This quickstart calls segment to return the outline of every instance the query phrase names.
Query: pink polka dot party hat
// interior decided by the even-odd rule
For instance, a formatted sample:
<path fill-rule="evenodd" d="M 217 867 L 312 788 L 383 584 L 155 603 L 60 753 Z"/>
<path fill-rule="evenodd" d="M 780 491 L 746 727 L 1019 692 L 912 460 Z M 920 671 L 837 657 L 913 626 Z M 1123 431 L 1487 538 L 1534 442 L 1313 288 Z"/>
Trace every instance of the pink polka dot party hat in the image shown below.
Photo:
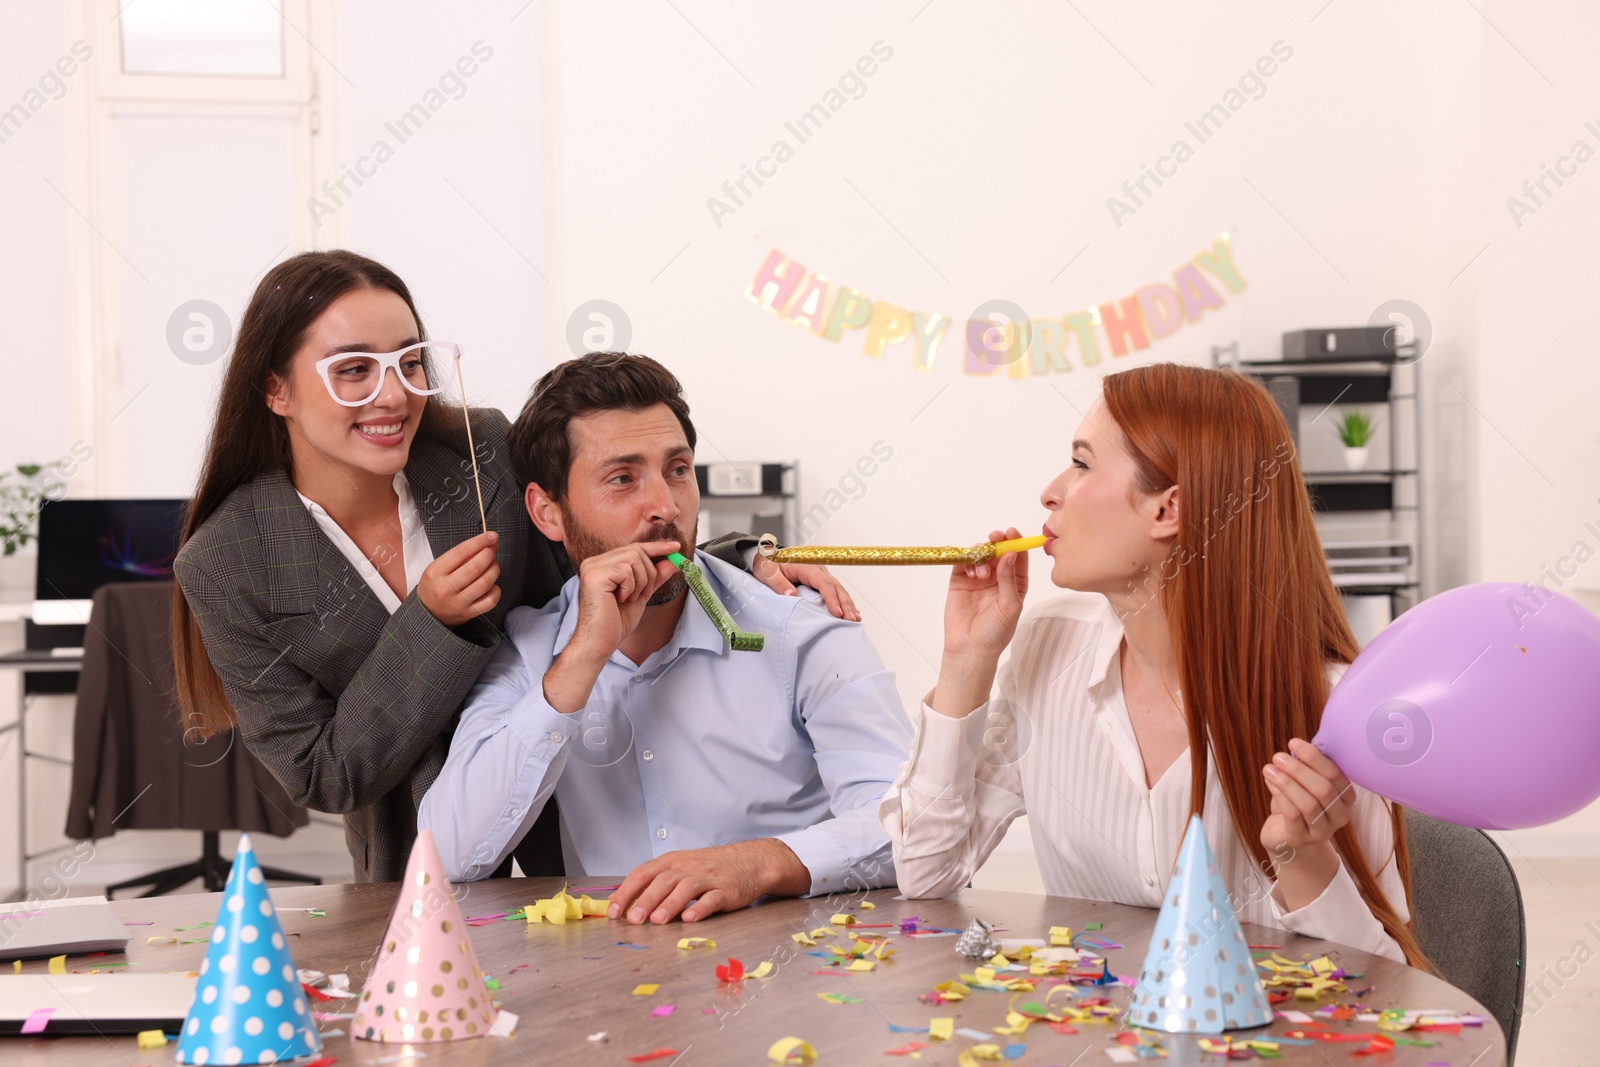
<path fill-rule="evenodd" d="M 439 1042 L 485 1036 L 493 1025 L 495 1013 L 482 971 L 430 831 L 423 828 L 418 834 L 389 924 L 352 1021 L 351 1036 L 365 1040 L 414 1043 Z"/>

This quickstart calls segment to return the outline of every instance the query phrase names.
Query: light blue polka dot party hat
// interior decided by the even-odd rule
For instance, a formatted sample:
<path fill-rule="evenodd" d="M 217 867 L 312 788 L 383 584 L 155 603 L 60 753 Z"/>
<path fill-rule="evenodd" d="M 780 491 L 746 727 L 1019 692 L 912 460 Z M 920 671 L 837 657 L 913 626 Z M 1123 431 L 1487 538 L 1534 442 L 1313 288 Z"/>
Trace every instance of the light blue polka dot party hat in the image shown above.
<path fill-rule="evenodd" d="M 178 1063 L 198 1065 L 275 1063 L 321 1052 L 321 1040 L 306 1003 L 296 971 L 248 835 L 241 835 L 196 988 L 196 995 L 182 1029 L 175 1056 Z"/>
<path fill-rule="evenodd" d="M 1215 1033 L 1267 1025 L 1273 1016 L 1243 932 L 1198 815 L 1192 815 L 1154 929 L 1127 1017 L 1129 1025 L 1168 1032 Z"/>

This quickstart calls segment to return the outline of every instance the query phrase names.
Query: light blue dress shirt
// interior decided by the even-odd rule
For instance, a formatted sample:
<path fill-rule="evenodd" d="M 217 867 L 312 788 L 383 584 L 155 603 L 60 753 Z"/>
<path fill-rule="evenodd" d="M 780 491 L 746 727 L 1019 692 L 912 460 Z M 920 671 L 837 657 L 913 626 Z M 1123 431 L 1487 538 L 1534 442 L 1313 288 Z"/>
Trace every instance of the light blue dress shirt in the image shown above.
<path fill-rule="evenodd" d="M 559 802 L 567 876 L 619 875 L 660 854 L 768 837 L 783 841 L 809 870 L 812 895 L 895 884 L 890 843 L 876 809 L 909 751 L 910 729 L 894 683 L 860 625 L 834 618 L 808 588 L 797 597 L 778 596 L 750 575 L 701 552 L 696 560 L 741 628 L 765 634 L 763 652 L 732 652 L 691 593 L 670 642 L 637 666 L 618 650 L 603 667 L 586 706 L 575 714 L 558 713 L 543 697 L 542 676 L 570 639 L 578 622 L 577 577 L 542 609 L 516 608 L 506 616 L 507 636 L 467 699 L 446 764 L 420 805 L 419 825 L 432 831 L 451 881 L 487 877 L 529 829 L 553 791 Z"/>

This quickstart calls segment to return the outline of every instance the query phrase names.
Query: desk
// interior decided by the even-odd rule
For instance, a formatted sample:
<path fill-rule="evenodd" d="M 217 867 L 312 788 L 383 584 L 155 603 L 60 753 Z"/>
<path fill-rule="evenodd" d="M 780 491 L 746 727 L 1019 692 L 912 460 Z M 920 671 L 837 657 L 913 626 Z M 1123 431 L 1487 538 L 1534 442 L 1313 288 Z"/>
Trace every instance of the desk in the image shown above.
<path fill-rule="evenodd" d="M 30 675 L 53 674 L 57 675 L 78 674 L 82 664 L 82 653 L 70 656 L 56 655 L 47 650 L 27 649 L 0 654 L 0 669 L 18 672 L 16 721 L 0 728 L 0 736 L 15 732 L 17 741 L 16 818 L 18 884 L 14 900 L 26 899 L 29 883 L 29 865 L 32 861 L 72 847 L 72 842 L 36 853 L 30 853 L 27 844 L 28 827 L 27 759 L 40 759 L 70 767 L 71 761 L 46 753 L 32 752 L 27 749 L 27 718 Z M 71 689 L 59 688 L 51 692 L 71 692 Z"/>
<path fill-rule="evenodd" d="M 893 1034 L 887 1024 L 926 1027 L 931 1016 L 953 1016 L 957 1026 L 986 1030 L 1004 1022 L 1007 994 L 977 990 L 963 1002 L 937 1006 L 917 1002 L 937 984 L 973 967 L 954 953 L 954 937 L 900 939 L 898 920 L 916 915 L 927 925 L 964 928 L 974 916 L 1007 927 L 1006 937 L 1046 937 L 1049 925 L 1105 924 L 1098 935 L 1128 946 L 1105 953 L 1115 974 L 1137 975 L 1158 912 L 1140 907 L 972 889 L 946 900 L 902 901 L 891 888 L 866 894 L 876 910 L 861 910 L 854 899 L 770 900 L 745 911 L 697 923 L 638 927 L 596 918 L 560 926 L 498 921 L 470 929 L 482 967 L 503 983 L 497 998 L 520 1018 L 515 1036 L 411 1046 L 327 1038 L 325 1051 L 345 1066 L 383 1062 L 429 1067 L 474 1063 L 522 1067 L 548 1063 L 628 1064 L 626 1057 L 670 1046 L 686 1055 L 652 1061 L 656 1065 L 765 1065 L 768 1046 L 783 1036 L 803 1037 L 817 1048 L 817 1067 L 908 1063 L 883 1052 L 929 1036 Z M 1442 980 L 1382 958 L 1282 931 L 1244 924 L 1249 942 L 1279 944 L 1287 957 L 1328 954 L 1377 990 L 1366 1003 L 1384 1007 L 1448 1009 L 1485 1016 L 1484 1026 L 1452 1034 L 1415 1035 L 1438 1040 L 1435 1048 L 1400 1047 L 1374 1060 L 1350 1058 L 1351 1045 L 1283 1048 L 1285 1063 L 1377 1063 L 1384 1067 L 1442 1062 L 1498 1067 L 1504 1063 L 1504 1036 L 1485 1008 Z M 350 974 L 352 987 L 359 988 L 397 896 L 394 883 L 272 889 L 297 967 Z M 147 945 L 149 935 L 195 937 L 173 929 L 215 919 L 220 893 L 118 901 L 112 905 L 126 921 L 154 921 L 154 926 L 132 926 L 128 957 L 142 972 L 198 968 L 208 945 Z M 898 952 L 871 973 L 810 976 L 824 961 L 805 955 L 790 934 L 827 925 L 832 914 L 847 909 L 866 922 L 893 922 Z M 171 1065 L 172 1048 L 140 1051 L 132 1037 L 4 1039 L 0 1054 L 10 1065 Z M 1106 1064 L 1114 1026 L 1086 1022 L 1077 1035 L 1060 1035 L 1037 1023 L 1021 1038 L 1029 1052 L 1005 1064 L 1072 1064 L 1087 1051 L 1080 1067 Z M 561 888 L 559 879 L 497 879 L 458 888 L 466 918 L 511 911 Z M 719 986 L 713 967 L 732 955 L 752 969 L 766 959 L 780 965 L 772 978 Z M 1164 1035 L 1171 1065 L 1226 1062 L 1201 1053 L 1192 1036 Z M 922 1051 L 922 1064 L 951 1065 L 971 1041 L 960 1036 Z M 688 935 L 714 938 L 716 950 L 680 951 L 675 942 Z M 816 996 L 830 991 L 864 998 L 864 1003 L 835 1005 Z M 1107 992 L 1118 1007 L 1127 1005 L 1127 988 L 1112 985 Z M 1331 1028 L 1372 1033 L 1371 1023 L 1331 1023 Z M 640 983 L 660 983 L 654 997 L 630 995 Z M 324 907 L 325 919 L 281 909 Z M 652 1008 L 676 1004 L 675 1014 L 654 1019 Z M 425 1060 L 398 1057 L 408 1047 L 427 1053 Z M 324 1011 L 348 1010 L 336 1001 L 312 1005 Z M 1257 1035 L 1293 1028 L 1280 1019 Z M 69 969 L 85 970 L 89 959 L 70 958 Z M 42 973 L 46 961 L 32 961 L 23 970 Z M 603 1044 L 586 1040 L 601 1030 L 609 1035 Z M 348 1028 L 347 1021 L 323 1023 L 323 1029 Z"/>

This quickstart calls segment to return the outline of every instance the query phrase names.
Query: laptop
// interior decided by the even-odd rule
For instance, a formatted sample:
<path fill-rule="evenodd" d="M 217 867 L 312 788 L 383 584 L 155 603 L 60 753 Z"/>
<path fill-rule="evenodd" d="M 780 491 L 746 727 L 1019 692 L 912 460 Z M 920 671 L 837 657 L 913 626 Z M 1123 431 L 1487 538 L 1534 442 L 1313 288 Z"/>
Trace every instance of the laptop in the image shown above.
<path fill-rule="evenodd" d="M 0 961 L 97 952 L 124 952 L 130 939 L 128 929 L 102 895 L 42 901 L 28 901 L 0 905 Z"/>
<path fill-rule="evenodd" d="M 0 973 L 0 1036 L 19 1036 L 30 1019 L 44 1014 L 43 1028 L 29 1027 L 29 1035 L 68 1036 L 127 1035 L 156 1029 L 167 1033 L 180 1032 L 195 995 L 197 978 L 187 973 L 123 973 L 88 975 L 19 975 Z"/>
<path fill-rule="evenodd" d="M 88 621 L 93 595 L 98 586 L 114 582 L 171 581 L 187 500 L 178 499 L 68 499 L 44 501 L 39 511 L 36 595 L 31 621 L 40 626 L 83 626 Z"/>

